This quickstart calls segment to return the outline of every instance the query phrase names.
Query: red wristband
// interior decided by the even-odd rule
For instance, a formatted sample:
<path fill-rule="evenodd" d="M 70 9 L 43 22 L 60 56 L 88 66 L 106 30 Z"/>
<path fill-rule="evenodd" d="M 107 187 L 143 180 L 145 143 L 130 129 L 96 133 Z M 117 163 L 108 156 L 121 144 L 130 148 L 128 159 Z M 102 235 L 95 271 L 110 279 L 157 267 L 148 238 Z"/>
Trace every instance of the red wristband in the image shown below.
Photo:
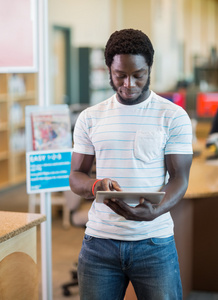
<path fill-rule="evenodd" d="M 95 186 L 98 181 L 102 181 L 99 179 L 97 179 L 94 183 L 92 187 L 92 193 L 94 196 L 94 190 Z"/>

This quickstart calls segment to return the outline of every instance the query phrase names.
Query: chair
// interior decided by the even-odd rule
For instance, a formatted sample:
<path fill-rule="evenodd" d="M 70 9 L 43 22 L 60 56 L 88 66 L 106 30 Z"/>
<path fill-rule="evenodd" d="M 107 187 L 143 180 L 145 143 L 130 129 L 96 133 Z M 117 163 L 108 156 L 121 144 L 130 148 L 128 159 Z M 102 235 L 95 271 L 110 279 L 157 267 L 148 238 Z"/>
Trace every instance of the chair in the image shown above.
<path fill-rule="evenodd" d="M 64 194 L 60 192 L 56 193 L 51 193 L 51 204 L 54 205 L 61 205 L 63 209 L 63 223 L 62 223 L 64 228 L 67 229 L 70 227 L 70 211 L 66 203 L 66 198 Z M 39 205 L 40 205 L 40 194 L 31 194 L 29 195 L 28 212 L 31 213 L 35 213 L 36 211 L 36 206 Z"/>
<path fill-rule="evenodd" d="M 88 219 L 88 211 L 90 207 L 91 203 L 91 202 L 82 198 L 71 191 L 65 191 L 64 194 L 66 199 L 66 203 L 70 212 L 70 223 L 72 226 L 83 227 L 85 228 L 85 224 L 87 223 Z M 77 270 L 77 264 L 73 264 L 72 269 L 70 272 L 71 274 L 71 281 L 68 282 L 62 285 L 62 291 L 64 296 L 70 296 L 71 294 L 70 287 L 72 287 L 78 285 Z"/>
<path fill-rule="evenodd" d="M 70 224 L 73 226 L 85 227 L 86 224 L 88 220 L 88 211 L 91 205 L 92 201 L 86 200 L 81 197 L 73 192 L 71 191 L 65 191 L 66 204 L 70 212 Z M 70 296 L 71 294 L 69 288 L 78 285 L 77 270 L 77 264 L 73 264 L 73 267 L 71 271 L 71 277 L 72 277 L 71 281 L 62 285 L 63 295 L 66 296 Z M 96 161 L 94 161 L 91 172 L 90 176 L 94 178 L 95 178 L 96 174 Z M 73 202 L 72 200 L 73 197 Z"/>
<path fill-rule="evenodd" d="M 71 275 L 72 279 L 71 282 L 69 282 L 65 284 L 62 285 L 63 295 L 64 296 L 70 296 L 72 294 L 69 289 L 70 287 L 77 286 L 78 284 L 77 269 L 77 265 L 75 265 L 77 264 L 73 265 L 73 270 L 72 268 Z"/>

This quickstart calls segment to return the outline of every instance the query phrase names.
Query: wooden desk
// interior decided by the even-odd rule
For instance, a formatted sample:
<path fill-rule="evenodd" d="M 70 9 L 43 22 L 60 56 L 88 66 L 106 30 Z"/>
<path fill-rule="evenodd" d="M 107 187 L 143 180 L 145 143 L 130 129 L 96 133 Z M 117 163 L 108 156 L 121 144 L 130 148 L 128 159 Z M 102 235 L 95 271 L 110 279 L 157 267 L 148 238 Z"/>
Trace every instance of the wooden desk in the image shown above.
<path fill-rule="evenodd" d="M 0 211 L 0 299 L 9 300 L 13 299 L 20 300 L 34 300 L 38 299 L 38 274 L 36 260 L 36 226 L 46 220 L 45 216 L 38 214 L 7 212 Z"/>
<path fill-rule="evenodd" d="M 175 228 L 175 239 L 179 258 L 184 299 L 185 299 L 191 290 L 218 291 L 218 229 L 218 160 L 212 161 L 205 160 L 207 156 L 212 155 L 205 148 L 205 141 L 200 141 L 196 148 L 201 151 L 201 155 L 194 158 L 191 168 L 188 188 L 184 197 L 177 206 L 172 209 L 171 213 L 174 220 Z M 132 285 L 129 285 L 125 300 L 133 300 L 137 299 L 134 292 Z"/>
<path fill-rule="evenodd" d="M 211 152 L 205 148 L 205 142 L 201 141 L 198 148 L 201 152 L 201 154 L 193 159 L 193 161 L 190 172 L 189 185 L 185 197 L 187 199 L 196 199 L 210 197 L 218 196 L 218 159 L 214 160 L 207 160 L 207 157 L 211 155 Z"/>
<path fill-rule="evenodd" d="M 212 154 L 205 148 L 205 144 L 203 140 L 197 147 L 202 151 L 200 156 L 194 157 L 190 173 L 189 186 L 184 198 L 171 212 L 175 225 L 175 238 L 179 257 L 182 282 L 183 286 L 184 300 L 191 290 L 218 291 L 218 286 L 217 282 L 218 274 L 218 219 L 217 215 L 218 209 L 218 160 L 210 161 L 205 159 Z"/>

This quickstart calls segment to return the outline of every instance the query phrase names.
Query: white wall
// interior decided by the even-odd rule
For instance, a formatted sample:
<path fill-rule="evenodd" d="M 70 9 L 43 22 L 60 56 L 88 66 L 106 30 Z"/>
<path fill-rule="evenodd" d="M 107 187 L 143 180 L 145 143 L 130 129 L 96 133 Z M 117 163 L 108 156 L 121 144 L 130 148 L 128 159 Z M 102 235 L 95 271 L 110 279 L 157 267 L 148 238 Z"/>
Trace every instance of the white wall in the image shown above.
<path fill-rule="evenodd" d="M 181 40 L 178 34 L 179 28 L 180 13 L 179 9 L 179 1 L 171 0 L 161 0 L 157 1 L 153 1 L 151 15 L 152 13 L 152 30 L 153 42 L 155 50 L 154 77 L 154 89 L 160 92 L 168 90 L 174 88 L 176 82 L 181 75 L 180 65 L 179 63 L 181 58 L 179 48 L 181 44 Z"/>
<path fill-rule="evenodd" d="M 73 33 L 72 38 L 73 45 L 76 47 L 88 46 L 92 47 L 97 46 L 104 46 L 104 45 L 109 34 L 110 24 L 110 0 L 55 0 L 49 0 L 49 18 L 50 26 L 56 25 L 69 27 L 72 28 Z"/>
<path fill-rule="evenodd" d="M 193 71 L 193 56 L 197 54 L 203 56 L 208 57 L 212 46 L 218 47 L 218 0 L 112 0 L 49 0 L 49 16 L 50 28 L 54 25 L 66 26 L 72 28 L 72 42 L 75 47 L 84 46 L 88 46 L 92 47 L 99 46 L 104 47 L 109 36 L 114 30 L 118 30 L 124 28 L 136 28 L 146 32 L 151 39 L 155 49 L 155 58 L 151 80 L 151 87 L 157 91 L 165 91 L 173 88 L 179 79 L 191 78 Z"/>

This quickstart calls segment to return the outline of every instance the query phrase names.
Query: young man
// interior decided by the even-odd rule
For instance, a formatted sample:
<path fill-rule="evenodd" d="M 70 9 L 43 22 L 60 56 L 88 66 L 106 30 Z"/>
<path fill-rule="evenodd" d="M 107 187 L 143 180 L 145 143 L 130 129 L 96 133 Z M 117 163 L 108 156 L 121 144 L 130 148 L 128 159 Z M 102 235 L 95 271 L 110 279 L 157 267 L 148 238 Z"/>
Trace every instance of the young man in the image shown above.
<path fill-rule="evenodd" d="M 186 112 L 182 108 L 159 96 L 149 90 L 150 76 L 154 52 L 152 45 L 148 37 L 139 30 L 125 29 L 113 33 L 107 43 L 105 50 L 105 60 L 109 70 L 111 84 L 116 94 L 110 98 L 82 112 L 77 121 L 74 133 L 74 150 L 70 178 L 70 185 L 72 190 L 83 197 L 95 199 L 97 190 L 114 190 L 119 191 L 148 192 L 165 191 L 166 193 L 161 203 L 157 206 L 142 198 L 137 206 L 129 205 L 119 199 L 108 199 L 102 204 L 94 201 L 90 210 L 82 248 L 79 257 L 78 273 L 81 300 L 113 300 L 123 299 L 129 280 L 133 285 L 138 299 L 159 300 L 182 300 L 182 292 L 177 254 L 173 234 L 173 221 L 169 212 L 179 201 L 184 195 L 188 185 L 189 171 L 192 159 L 192 141 L 191 124 Z M 96 180 L 88 177 L 95 157 L 96 159 Z"/>

